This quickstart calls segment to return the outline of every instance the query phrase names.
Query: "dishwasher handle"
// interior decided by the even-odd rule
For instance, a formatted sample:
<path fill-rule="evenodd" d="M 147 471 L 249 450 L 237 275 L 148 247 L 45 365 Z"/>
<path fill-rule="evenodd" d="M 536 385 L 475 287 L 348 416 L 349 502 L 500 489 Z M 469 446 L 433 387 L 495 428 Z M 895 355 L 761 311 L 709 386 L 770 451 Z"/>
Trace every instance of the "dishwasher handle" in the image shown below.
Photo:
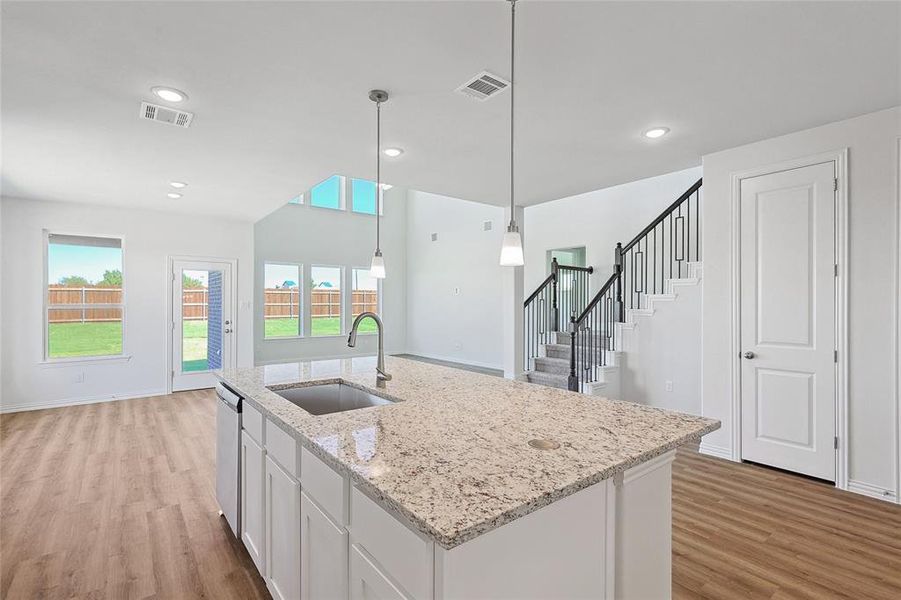
<path fill-rule="evenodd" d="M 219 399 L 233 410 L 236 412 L 241 412 L 241 403 L 242 399 L 239 395 L 220 382 L 215 385 L 216 393 Z"/>

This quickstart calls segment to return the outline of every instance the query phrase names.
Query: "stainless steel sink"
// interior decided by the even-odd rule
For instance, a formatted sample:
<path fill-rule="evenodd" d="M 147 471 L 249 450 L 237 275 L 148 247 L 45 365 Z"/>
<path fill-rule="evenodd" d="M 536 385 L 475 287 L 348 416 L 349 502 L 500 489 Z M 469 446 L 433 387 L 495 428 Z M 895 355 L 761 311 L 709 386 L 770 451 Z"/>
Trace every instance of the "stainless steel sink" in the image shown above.
<path fill-rule="evenodd" d="M 269 389 L 294 404 L 313 415 L 320 415 L 388 404 L 393 401 L 376 396 L 362 390 L 342 384 L 326 384 L 310 386 L 282 389 Z"/>

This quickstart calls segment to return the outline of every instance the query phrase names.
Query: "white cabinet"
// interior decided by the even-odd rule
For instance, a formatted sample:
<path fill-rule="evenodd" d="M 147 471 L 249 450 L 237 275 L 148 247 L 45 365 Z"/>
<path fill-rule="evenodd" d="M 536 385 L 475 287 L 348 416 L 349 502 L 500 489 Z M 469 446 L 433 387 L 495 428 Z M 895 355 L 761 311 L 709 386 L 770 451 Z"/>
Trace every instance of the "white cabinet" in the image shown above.
<path fill-rule="evenodd" d="M 360 546 L 353 545 L 350 550 L 350 600 L 411 600 L 388 576 L 382 572 L 373 560 Z"/>
<path fill-rule="evenodd" d="M 344 600 L 347 596 L 348 534 L 344 528 L 332 521 L 306 494 L 301 492 L 301 550 L 302 566 L 300 570 L 302 597 L 306 600 Z"/>
<path fill-rule="evenodd" d="M 264 452 L 262 448 L 246 431 L 242 431 L 241 440 L 241 539 L 260 573 L 265 573 L 264 528 L 265 524 L 264 499 Z"/>
<path fill-rule="evenodd" d="M 271 456 L 265 456 L 265 512 L 266 522 L 265 537 L 266 543 L 265 582 L 275 600 L 296 600 L 300 598 L 300 566 L 301 562 L 300 545 L 300 484 L 275 462 Z"/>

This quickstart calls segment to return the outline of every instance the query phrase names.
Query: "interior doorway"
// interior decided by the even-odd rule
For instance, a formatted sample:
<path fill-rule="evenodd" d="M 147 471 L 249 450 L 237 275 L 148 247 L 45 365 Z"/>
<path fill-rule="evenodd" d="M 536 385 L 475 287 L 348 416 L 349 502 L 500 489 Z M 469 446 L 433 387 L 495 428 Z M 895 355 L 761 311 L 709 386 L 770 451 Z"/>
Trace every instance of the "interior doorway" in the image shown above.
<path fill-rule="evenodd" d="M 838 395 L 837 306 L 837 164 L 832 160 L 745 178 L 740 181 L 740 410 L 741 458 L 826 480 L 837 481 L 837 399 Z"/>
<path fill-rule="evenodd" d="M 171 392 L 214 387 L 217 381 L 215 373 L 223 368 L 235 367 L 234 322 L 233 312 L 234 294 L 233 284 L 234 260 L 202 260 L 171 258 L 170 263 L 171 294 L 169 311 L 171 328 L 169 357 L 170 361 Z"/>
<path fill-rule="evenodd" d="M 576 247 L 553 249 L 547 251 L 546 263 L 546 272 L 550 274 L 552 261 L 555 257 L 560 265 L 586 267 L 586 248 L 582 246 Z"/>

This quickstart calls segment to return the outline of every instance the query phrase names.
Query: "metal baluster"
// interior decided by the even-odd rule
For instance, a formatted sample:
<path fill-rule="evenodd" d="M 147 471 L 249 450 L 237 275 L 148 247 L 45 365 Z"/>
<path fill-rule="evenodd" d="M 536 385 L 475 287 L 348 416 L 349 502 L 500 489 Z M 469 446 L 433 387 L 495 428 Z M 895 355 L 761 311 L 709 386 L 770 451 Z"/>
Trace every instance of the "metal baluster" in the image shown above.
<path fill-rule="evenodd" d="M 700 190 L 695 192 L 696 212 L 697 217 L 696 220 L 696 247 L 695 260 L 700 262 L 700 255 L 699 248 L 701 233 L 701 228 L 700 209 L 699 202 Z"/>

